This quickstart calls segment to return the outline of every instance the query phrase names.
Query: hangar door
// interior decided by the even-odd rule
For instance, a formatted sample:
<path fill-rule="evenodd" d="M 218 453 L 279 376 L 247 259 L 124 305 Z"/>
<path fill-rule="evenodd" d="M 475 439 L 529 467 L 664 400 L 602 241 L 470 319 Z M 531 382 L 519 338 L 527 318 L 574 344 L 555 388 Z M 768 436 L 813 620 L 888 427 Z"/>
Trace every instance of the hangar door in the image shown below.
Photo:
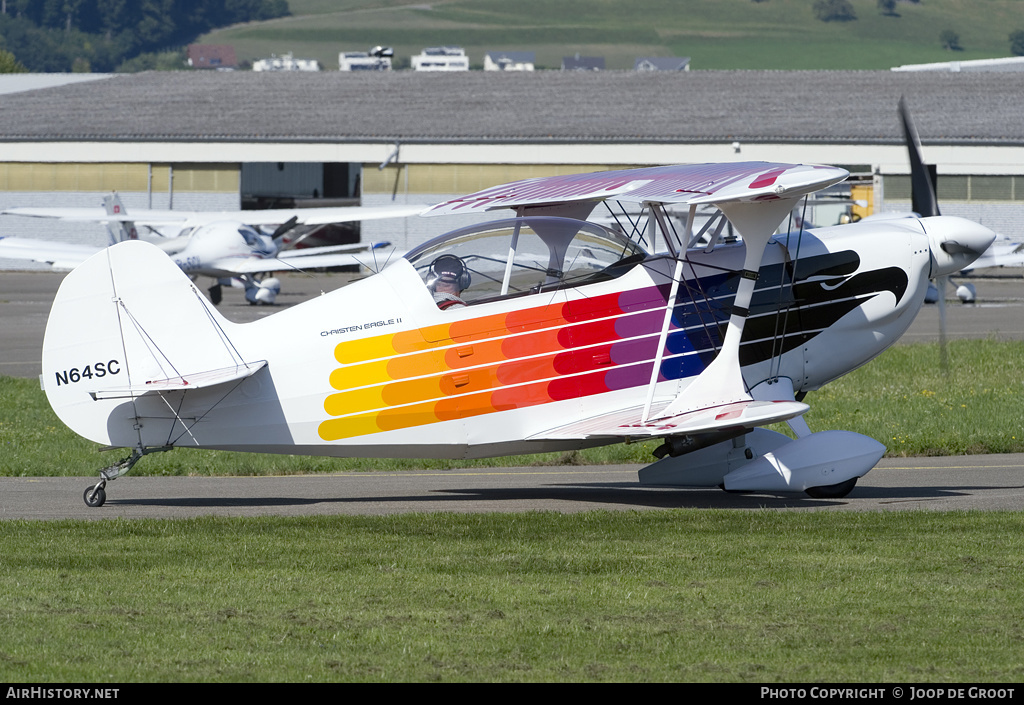
<path fill-rule="evenodd" d="M 359 176 L 362 164 L 331 163 L 259 162 L 241 164 L 240 195 L 243 209 L 256 209 L 359 205 Z"/>

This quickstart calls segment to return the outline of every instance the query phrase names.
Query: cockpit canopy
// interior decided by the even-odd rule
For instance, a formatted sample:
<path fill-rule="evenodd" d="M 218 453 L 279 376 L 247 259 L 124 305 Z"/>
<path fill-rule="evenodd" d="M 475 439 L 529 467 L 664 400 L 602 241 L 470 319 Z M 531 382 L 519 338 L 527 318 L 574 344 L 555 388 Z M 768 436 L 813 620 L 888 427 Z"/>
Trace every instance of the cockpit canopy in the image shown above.
<path fill-rule="evenodd" d="M 625 236 L 596 224 L 567 218 L 547 217 L 525 217 L 485 222 L 453 231 L 432 240 L 409 252 L 406 257 L 426 281 L 432 263 L 443 255 L 453 255 L 461 259 L 470 275 L 468 286 L 461 292 L 461 298 L 469 304 L 506 296 L 526 294 L 595 282 L 619 276 L 646 257 L 646 251 Z"/>

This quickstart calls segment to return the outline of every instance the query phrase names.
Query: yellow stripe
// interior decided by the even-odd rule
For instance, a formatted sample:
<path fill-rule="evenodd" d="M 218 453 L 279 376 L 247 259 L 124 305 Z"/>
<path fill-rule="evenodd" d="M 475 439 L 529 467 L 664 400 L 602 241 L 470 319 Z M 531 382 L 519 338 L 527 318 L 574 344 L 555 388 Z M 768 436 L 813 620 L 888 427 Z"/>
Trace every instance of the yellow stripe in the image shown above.
<path fill-rule="evenodd" d="M 361 364 L 353 364 L 333 370 L 330 376 L 330 384 L 334 389 L 345 390 L 369 385 L 385 383 L 391 380 L 388 370 L 389 360 L 385 359 Z"/>
<path fill-rule="evenodd" d="M 365 415 L 328 420 L 320 424 L 318 431 L 321 438 L 326 441 L 334 441 L 352 437 L 376 433 L 382 430 L 376 421 L 377 414 L 367 414 Z"/>

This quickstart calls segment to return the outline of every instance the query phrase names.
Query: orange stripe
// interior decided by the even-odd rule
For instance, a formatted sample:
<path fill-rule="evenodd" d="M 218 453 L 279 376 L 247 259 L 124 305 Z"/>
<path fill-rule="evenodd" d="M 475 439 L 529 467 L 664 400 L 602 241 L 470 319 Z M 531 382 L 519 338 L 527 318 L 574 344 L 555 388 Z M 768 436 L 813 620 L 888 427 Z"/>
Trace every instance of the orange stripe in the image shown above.
<path fill-rule="evenodd" d="M 426 400 L 434 400 L 444 395 L 442 380 L 445 378 L 435 377 L 428 378 L 389 383 L 383 387 L 382 399 L 385 406 L 396 406 Z"/>
<path fill-rule="evenodd" d="M 387 373 L 390 379 L 395 380 L 434 374 L 445 372 L 449 369 L 445 362 L 445 350 L 431 350 L 417 354 L 394 358 L 389 361 L 387 367 Z"/>
<path fill-rule="evenodd" d="M 497 410 L 491 403 L 492 392 L 487 391 L 438 401 L 435 406 L 435 414 L 439 420 L 451 420 L 492 413 Z"/>

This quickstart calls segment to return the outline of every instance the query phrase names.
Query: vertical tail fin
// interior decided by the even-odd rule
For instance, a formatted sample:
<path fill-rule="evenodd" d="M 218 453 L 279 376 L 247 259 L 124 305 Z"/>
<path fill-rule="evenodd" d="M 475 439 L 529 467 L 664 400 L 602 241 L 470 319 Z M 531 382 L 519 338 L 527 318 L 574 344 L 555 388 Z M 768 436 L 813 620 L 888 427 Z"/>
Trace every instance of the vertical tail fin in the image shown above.
<path fill-rule="evenodd" d="M 70 273 L 61 284 L 51 310 L 42 347 L 42 382 L 49 401 L 60 419 L 79 435 L 110 446 L 145 447 L 168 445 L 169 430 L 181 421 L 155 393 L 172 389 L 198 389 L 248 375 L 259 368 L 244 360 L 230 338 L 238 327 L 222 317 L 169 258 L 154 245 L 140 241 L 121 243 L 99 252 Z"/>
<path fill-rule="evenodd" d="M 127 213 L 117 193 L 113 192 L 105 196 L 103 200 L 107 215 L 118 217 L 105 222 L 108 233 L 108 244 L 113 245 L 126 240 L 138 240 L 138 233 L 133 222 L 122 219 Z"/>

